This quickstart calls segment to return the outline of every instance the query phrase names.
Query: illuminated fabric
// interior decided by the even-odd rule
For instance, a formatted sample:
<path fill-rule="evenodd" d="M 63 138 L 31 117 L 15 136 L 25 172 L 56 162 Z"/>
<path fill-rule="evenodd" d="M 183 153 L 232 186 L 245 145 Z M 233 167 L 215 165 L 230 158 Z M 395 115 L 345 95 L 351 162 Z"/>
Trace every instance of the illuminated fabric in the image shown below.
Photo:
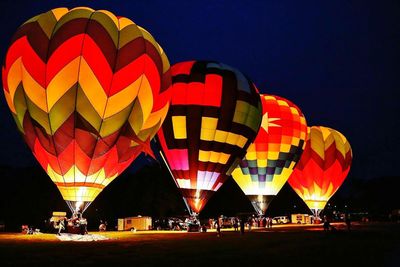
<path fill-rule="evenodd" d="M 39 15 L 25 22 L 16 32 L 7 53 L 2 72 L 5 97 L 19 130 L 39 162 L 59 189 L 64 199 L 71 202 L 90 202 L 144 150 L 148 150 L 149 140 L 156 134 L 168 111 L 169 90 L 171 83 L 168 60 L 162 49 L 149 33 L 126 18 L 116 16 L 105 10 L 95 11 L 89 8 L 80 7 L 75 9 L 58 8 Z"/>
<path fill-rule="evenodd" d="M 291 102 L 279 96 L 265 95 L 261 95 L 261 100 L 263 112 L 261 127 L 255 140 L 249 147 L 246 155 L 237 168 L 233 171 L 232 176 L 236 182 L 243 191 L 250 199 L 257 212 L 264 214 L 271 200 L 281 189 L 288 179 L 292 172 L 294 167 L 298 161 L 305 145 L 307 130 L 306 119 L 298 107 Z"/>
<path fill-rule="evenodd" d="M 309 133 L 304 151 L 297 165 L 288 181 L 291 186 L 313 212 L 317 215 L 325 206 L 327 202 L 338 189 L 343 182 L 349 172 L 352 159 L 352 151 L 349 143 L 345 137 L 339 132 L 330 128 L 319 126 L 314 126 L 309 128 Z"/>
<path fill-rule="evenodd" d="M 212 194 L 219 189 L 243 156 L 258 132 L 261 120 L 261 105 L 259 96 L 256 88 L 242 73 L 224 64 L 208 61 L 190 61 L 176 64 L 171 67 L 172 83 L 172 92 L 171 105 L 165 121 L 157 135 L 164 155 L 175 180 L 183 195 L 193 212 L 199 213 Z"/>

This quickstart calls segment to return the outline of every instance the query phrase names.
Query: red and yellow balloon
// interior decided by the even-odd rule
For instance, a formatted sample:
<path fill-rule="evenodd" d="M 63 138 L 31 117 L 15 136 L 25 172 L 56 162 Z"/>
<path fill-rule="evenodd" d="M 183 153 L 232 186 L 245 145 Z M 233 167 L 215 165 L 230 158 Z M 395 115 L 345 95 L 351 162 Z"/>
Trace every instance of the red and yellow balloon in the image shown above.
<path fill-rule="evenodd" d="M 5 97 L 19 130 L 38 161 L 56 185 L 73 211 L 77 205 L 83 211 L 109 183 L 114 179 L 144 150 L 148 151 L 149 141 L 156 133 L 166 116 L 169 105 L 169 90 L 171 82 L 168 59 L 160 46 L 147 31 L 126 18 L 116 16 L 108 11 L 80 7 L 72 9 L 59 8 L 37 15 L 21 25 L 13 37 L 5 58 L 2 74 Z"/>
<path fill-rule="evenodd" d="M 327 127 L 317 126 L 309 127 L 309 133 L 305 148 L 302 155 L 291 176 L 288 181 L 291 186 L 313 212 L 316 217 L 323 210 L 328 201 L 338 189 L 346 178 L 351 166 L 352 156 L 352 152 L 350 144 L 344 135 L 337 131 Z"/>
<path fill-rule="evenodd" d="M 300 109 L 290 101 L 284 98 L 277 96 L 260 94 L 261 99 L 263 114 L 261 126 L 256 138 L 249 147 L 245 156 L 236 169 L 233 171 L 232 176 L 236 182 L 250 200 L 255 210 L 261 215 L 265 213 L 272 199 L 276 196 L 288 179 L 291 174 L 303 151 L 307 134 L 307 129 L 306 120 Z"/>

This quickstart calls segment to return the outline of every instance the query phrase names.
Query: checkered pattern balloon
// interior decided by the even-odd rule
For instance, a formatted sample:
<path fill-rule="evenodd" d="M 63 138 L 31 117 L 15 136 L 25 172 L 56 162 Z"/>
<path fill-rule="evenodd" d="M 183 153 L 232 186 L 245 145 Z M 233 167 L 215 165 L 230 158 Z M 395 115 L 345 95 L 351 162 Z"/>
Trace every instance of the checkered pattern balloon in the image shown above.
<path fill-rule="evenodd" d="M 306 119 L 298 107 L 288 100 L 278 96 L 268 95 L 261 95 L 261 99 L 263 111 L 263 115 L 261 127 L 255 140 L 249 147 L 246 155 L 239 165 L 232 174 L 234 179 L 242 190 L 250 199 L 257 212 L 264 214 L 270 201 L 280 190 L 287 181 L 300 157 L 304 147 L 307 133 Z"/>
<path fill-rule="evenodd" d="M 261 118 L 261 105 L 259 96 L 256 88 L 244 75 L 235 69 L 220 63 L 209 61 L 190 61 L 176 64 L 171 67 L 172 81 L 172 92 L 171 105 L 164 123 L 158 133 L 158 137 L 163 153 L 176 183 L 193 212 L 199 213 L 212 194 L 219 189 L 244 155 L 247 148 L 254 139 L 259 129 Z"/>

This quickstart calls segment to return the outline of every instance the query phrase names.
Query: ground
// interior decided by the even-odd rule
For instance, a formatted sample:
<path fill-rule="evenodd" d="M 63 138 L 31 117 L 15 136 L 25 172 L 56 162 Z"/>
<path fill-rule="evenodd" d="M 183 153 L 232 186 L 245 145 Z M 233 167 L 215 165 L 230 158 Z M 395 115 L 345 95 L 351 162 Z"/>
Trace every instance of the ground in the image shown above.
<path fill-rule="evenodd" d="M 107 236 L 110 240 L 93 242 L 61 242 L 54 235 L 48 234 L 29 235 L 0 233 L 0 266 L 85 266 L 89 265 L 108 266 L 219 266 L 329 266 L 400 266 L 400 224 L 371 224 L 355 224 L 350 232 L 341 224 L 336 225 L 336 231 L 324 232 L 321 226 L 299 226 L 295 225 L 275 227 L 271 230 L 255 229 L 242 235 L 231 230 L 223 231 L 222 236 L 218 237 L 215 232 L 199 233 L 157 231 L 135 232 L 106 232 L 101 234 Z"/>

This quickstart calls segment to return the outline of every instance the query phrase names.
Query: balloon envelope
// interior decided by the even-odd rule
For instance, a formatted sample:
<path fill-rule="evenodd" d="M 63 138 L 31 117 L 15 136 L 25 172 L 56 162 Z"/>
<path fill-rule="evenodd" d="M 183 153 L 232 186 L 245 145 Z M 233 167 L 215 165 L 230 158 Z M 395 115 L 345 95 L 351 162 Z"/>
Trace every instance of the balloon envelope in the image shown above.
<path fill-rule="evenodd" d="M 148 147 L 148 142 L 156 133 L 167 113 L 170 83 L 169 62 L 163 50 L 149 33 L 126 18 L 116 16 L 105 10 L 95 11 L 89 8 L 80 7 L 75 9 L 58 8 L 39 15 L 25 22 L 15 33 L 8 50 L 2 72 L 5 97 L 19 130 L 38 161 L 56 185 L 71 208 L 76 205 L 84 209 L 93 201 L 100 192 L 130 164 L 143 149 Z"/>
<path fill-rule="evenodd" d="M 348 140 L 339 132 L 331 128 L 319 126 L 309 127 L 309 133 L 304 151 L 297 165 L 288 181 L 291 186 L 313 212 L 317 216 L 325 206 L 327 202 L 338 189 L 343 182 L 349 172 L 352 159 L 352 151 Z"/>
<path fill-rule="evenodd" d="M 281 189 L 291 174 L 296 164 L 299 160 L 304 147 L 307 133 L 306 119 L 298 107 L 288 100 L 278 96 L 266 95 L 261 95 L 261 100 L 263 111 L 263 117 L 260 129 L 254 142 L 250 145 L 244 158 L 233 172 L 232 176 L 238 185 L 249 198 L 257 212 L 261 215 L 265 213 L 271 200 Z"/>
<path fill-rule="evenodd" d="M 189 61 L 176 64 L 171 67 L 172 81 L 172 92 L 171 105 L 165 121 L 157 135 L 161 146 L 162 152 L 172 173 L 174 179 L 184 198 L 192 211 L 198 213 L 202 210 L 205 204 L 212 194 L 219 189 L 244 155 L 247 148 L 254 139 L 259 129 L 261 118 L 261 105 L 259 96 L 256 88 L 242 73 L 226 65 L 210 61 Z"/>

